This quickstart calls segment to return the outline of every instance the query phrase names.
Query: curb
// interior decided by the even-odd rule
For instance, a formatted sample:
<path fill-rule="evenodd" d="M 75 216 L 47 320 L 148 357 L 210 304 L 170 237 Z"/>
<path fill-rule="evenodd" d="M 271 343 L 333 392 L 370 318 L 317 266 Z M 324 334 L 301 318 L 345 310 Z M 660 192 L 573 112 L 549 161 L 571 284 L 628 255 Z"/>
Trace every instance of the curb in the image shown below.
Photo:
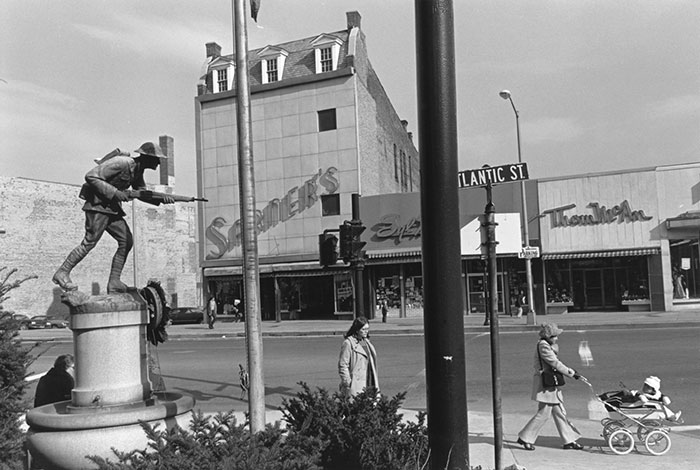
<path fill-rule="evenodd" d="M 687 322 L 621 323 L 599 324 L 562 324 L 563 328 L 568 331 L 613 330 L 628 329 L 668 329 L 691 328 L 700 326 L 700 322 Z M 296 331 L 274 331 L 262 332 L 262 337 L 280 338 L 285 337 L 308 337 L 313 336 L 332 337 L 337 336 L 342 337 L 345 333 L 345 329 L 340 330 Z M 186 333 L 170 332 L 167 338 L 172 340 L 181 339 L 212 338 L 245 338 L 245 331 L 228 332 L 224 331 L 217 332 L 209 331 Z M 373 332 L 373 336 L 400 336 L 423 335 L 423 328 L 403 328 L 394 330 L 381 330 Z M 505 325 L 499 324 L 499 333 L 524 333 L 536 331 L 539 327 L 535 325 Z M 72 336 L 20 338 L 21 343 L 44 342 L 72 342 L 73 340 Z M 490 333 L 490 326 L 464 326 L 464 333 Z"/>

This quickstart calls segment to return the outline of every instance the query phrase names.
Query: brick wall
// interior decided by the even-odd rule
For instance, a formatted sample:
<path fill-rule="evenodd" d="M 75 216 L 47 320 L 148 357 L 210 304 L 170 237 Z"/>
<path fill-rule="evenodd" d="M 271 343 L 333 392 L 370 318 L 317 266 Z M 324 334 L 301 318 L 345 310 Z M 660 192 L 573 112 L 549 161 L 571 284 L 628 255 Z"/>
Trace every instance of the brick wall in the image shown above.
<path fill-rule="evenodd" d="M 30 316 L 44 314 L 67 317 L 68 308 L 59 302 L 61 291 L 50 279 L 68 254 L 82 239 L 84 232 L 84 213 L 81 209 L 83 201 L 78 198 L 79 186 L 20 178 L 0 177 L 0 231 L 5 230 L 4 234 L 0 233 L 0 266 L 19 269 L 18 277 L 36 274 L 38 279 L 29 281 L 10 293 L 10 298 L 3 305 L 7 309 Z M 201 297 L 196 242 L 196 218 L 194 205 L 181 203 L 157 207 L 136 201 L 123 205 L 127 214 L 126 219 L 134 234 L 135 247 L 130 254 L 122 276 L 126 284 L 144 287 L 149 279 L 157 279 L 180 306 L 199 305 Z M 117 245 L 109 235 L 105 234 L 102 240 L 71 273 L 72 280 L 78 284 L 81 291 L 92 294 L 105 293 L 111 260 Z M 165 191 L 166 187 L 157 185 L 154 190 Z M 136 260 L 136 275 L 134 275 L 134 260 Z M 132 206 L 137 208 L 132 215 Z"/>

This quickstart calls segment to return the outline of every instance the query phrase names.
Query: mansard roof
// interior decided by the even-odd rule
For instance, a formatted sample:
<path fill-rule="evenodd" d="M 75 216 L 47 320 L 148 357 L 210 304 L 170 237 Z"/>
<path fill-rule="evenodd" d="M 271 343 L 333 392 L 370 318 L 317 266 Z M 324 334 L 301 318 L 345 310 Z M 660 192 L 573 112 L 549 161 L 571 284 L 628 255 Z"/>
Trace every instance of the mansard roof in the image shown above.
<path fill-rule="evenodd" d="M 285 61 L 284 80 L 301 77 L 315 75 L 315 50 L 318 46 L 318 38 L 338 39 L 341 43 L 337 69 L 341 69 L 352 66 L 352 58 L 347 56 L 349 33 L 348 29 L 335 32 L 322 34 L 274 45 L 269 45 L 248 52 L 248 57 L 250 76 L 250 86 L 260 85 L 262 74 L 261 61 L 270 57 L 269 52 L 275 50 L 285 50 L 288 54 Z M 222 59 L 235 60 L 235 54 L 220 57 Z"/>

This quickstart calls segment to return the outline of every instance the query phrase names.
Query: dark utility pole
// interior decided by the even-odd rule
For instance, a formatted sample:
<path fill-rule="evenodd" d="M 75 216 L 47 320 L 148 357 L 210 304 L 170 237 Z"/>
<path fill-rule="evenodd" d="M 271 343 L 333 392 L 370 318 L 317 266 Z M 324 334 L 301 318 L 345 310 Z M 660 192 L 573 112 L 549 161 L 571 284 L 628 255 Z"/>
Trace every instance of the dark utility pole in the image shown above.
<path fill-rule="evenodd" d="M 464 307 L 463 286 L 461 281 L 459 208 L 458 191 L 456 102 L 453 5 L 449 0 L 415 0 L 419 134 L 420 150 L 421 192 L 422 257 L 424 286 L 424 317 L 428 426 L 429 444 L 431 451 L 429 464 L 432 470 L 448 470 L 469 468 L 464 327 Z"/>
<path fill-rule="evenodd" d="M 351 225 L 352 241 L 351 250 L 352 252 L 351 267 L 353 271 L 354 278 L 353 282 L 355 287 L 354 292 L 355 316 L 365 316 L 364 274 L 365 259 L 362 250 L 364 243 L 360 242 L 359 238 L 364 229 L 360 218 L 359 199 L 359 194 L 355 193 L 351 195 L 352 207 L 352 216 Z"/>
<path fill-rule="evenodd" d="M 486 239 L 488 262 L 488 287 L 489 291 L 487 312 L 489 316 L 492 375 L 492 394 L 494 429 L 494 454 L 495 470 L 502 470 L 501 458 L 503 443 L 501 395 L 500 350 L 499 335 L 497 270 L 496 247 L 497 243 L 496 238 L 495 206 L 492 201 L 492 187 L 490 183 L 486 186 L 487 202 L 485 209 L 485 215 L 484 228 L 486 232 Z"/>

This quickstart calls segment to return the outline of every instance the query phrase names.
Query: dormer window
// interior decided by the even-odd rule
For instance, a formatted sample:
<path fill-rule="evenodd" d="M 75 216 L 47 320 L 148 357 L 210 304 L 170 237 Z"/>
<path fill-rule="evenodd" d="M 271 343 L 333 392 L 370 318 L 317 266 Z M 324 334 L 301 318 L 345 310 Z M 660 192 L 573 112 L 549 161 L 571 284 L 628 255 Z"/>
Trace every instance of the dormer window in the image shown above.
<path fill-rule="evenodd" d="M 266 60 L 267 70 L 267 83 L 278 81 L 278 68 L 277 66 L 278 62 L 278 58 Z"/>
<path fill-rule="evenodd" d="M 314 39 L 311 43 L 315 50 L 315 73 L 322 73 L 337 70 L 342 41 L 338 38 L 334 36 L 326 34 L 322 34 Z"/>
<path fill-rule="evenodd" d="M 276 82 L 282 80 L 284 72 L 284 68 L 285 60 L 288 55 L 288 52 L 280 48 L 271 46 L 267 46 L 261 50 L 258 54 L 261 59 L 262 76 L 261 80 L 263 84 Z"/>
<path fill-rule="evenodd" d="M 326 48 L 320 49 L 320 64 L 321 72 L 326 72 L 334 70 L 333 65 L 332 50 L 331 46 Z"/>
<path fill-rule="evenodd" d="M 216 75 L 216 79 L 218 87 L 218 91 L 226 91 L 229 89 L 227 75 L 228 77 L 228 70 L 226 69 L 215 70 Z"/>
<path fill-rule="evenodd" d="M 212 92 L 215 93 L 227 91 L 233 89 L 234 68 L 232 60 L 220 57 L 211 62 L 209 68 L 211 75 L 211 84 Z"/>

